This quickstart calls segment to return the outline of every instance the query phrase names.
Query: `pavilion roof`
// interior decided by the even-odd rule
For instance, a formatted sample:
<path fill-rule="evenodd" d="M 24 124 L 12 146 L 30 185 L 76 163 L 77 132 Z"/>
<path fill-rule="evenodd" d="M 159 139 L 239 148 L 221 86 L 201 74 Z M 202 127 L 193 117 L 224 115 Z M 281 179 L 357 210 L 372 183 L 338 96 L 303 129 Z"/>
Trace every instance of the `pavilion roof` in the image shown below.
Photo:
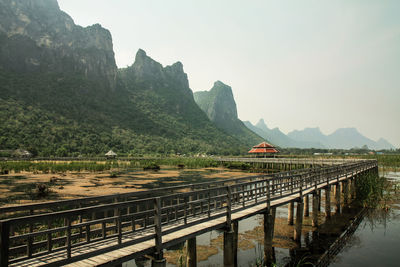
<path fill-rule="evenodd" d="M 263 142 L 255 146 L 253 146 L 253 148 L 247 153 L 278 153 L 279 151 L 272 145 L 266 142 Z"/>

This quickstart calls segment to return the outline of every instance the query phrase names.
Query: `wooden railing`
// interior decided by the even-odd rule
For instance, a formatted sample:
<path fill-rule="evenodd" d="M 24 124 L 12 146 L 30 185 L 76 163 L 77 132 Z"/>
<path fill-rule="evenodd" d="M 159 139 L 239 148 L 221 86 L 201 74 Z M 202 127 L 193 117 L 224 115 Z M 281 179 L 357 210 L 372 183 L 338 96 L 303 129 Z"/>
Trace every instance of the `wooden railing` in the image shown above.
<path fill-rule="evenodd" d="M 316 189 L 318 185 L 327 184 L 340 178 L 347 177 L 377 166 L 376 161 L 358 161 L 358 162 L 319 168 L 279 173 L 262 177 L 249 177 L 218 182 L 207 183 L 140 192 L 75 200 L 52 202 L 45 207 L 46 203 L 20 206 L 13 208 L 19 211 L 29 211 L 31 215 L 7 219 L 0 221 L 0 265 L 5 266 L 29 259 L 62 251 L 65 256 L 57 261 L 59 265 L 96 255 L 125 246 L 136 244 L 149 240 L 155 240 L 155 245 L 149 253 L 155 252 L 166 247 L 162 242 L 162 236 L 179 230 L 186 227 L 218 218 L 225 217 L 228 225 L 231 221 L 231 217 L 234 213 L 262 203 L 270 206 L 271 201 L 296 194 L 301 198 L 304 191 L 310 189 Z M 98 241 L 112 239 L 117 242 L 98 248 L 94 251 L 82 252 L 78 255 L 73 254 L 73 249 L 85 245 L 94 243 Z M 58 205 L 71 207 L 68 209 L 53 212 L 49 212 Z M 108 201 L 118 198 L 115 203 L 99 204 L 99 201 Z M 186 192 L 178 192 L 186 189 L 191 189 Z M 13 210 L 3 208 L 8 212 Z"/>
<path fill-rule="evenodd" d="M 312 158 L 257 158 L 253 157 L 243 158 L 230 158 L 222 157 L 220 158 L 215 158 L 215 160 L 222 162 L 235 162 L 258 163 L 264 163 L 285 164 L 308 165 L 316 165 L 320 166 L 333 165 L 350 163 L 354 163 L 364 161 L 363 159 L 329 159 L 310 157 Z"/>
<path fill-rule="evenodd" d="M 171 194 L 175 192 L 190 191 L 212 187 L 218 187 L 225 186 L 229 184 L 255 180 L 271 178 L 277 175 L 282 176 L 287 176 L 298 175 L 309 171 L 310 170 L 295 170 L 284 172 L 277 174 L 251 176 L 229 179 L 224 179 L 220 181 L 215 181 L 192 184 L 187 184 L 142 191 L 124 193 L 90 197 L 85 197 L 67 200 L 50 201 L 39 203 L 33 203 L 21 205 L 13 205 L 4 207 L 0 207 L 0 219 L 4 219 L 14 217 L 18 217 L 30 215 L 34 215 L 52 212 L 68 210 L 105 204 L 115 203 L 124 201 L 133 200 L 159 195 Z"/>

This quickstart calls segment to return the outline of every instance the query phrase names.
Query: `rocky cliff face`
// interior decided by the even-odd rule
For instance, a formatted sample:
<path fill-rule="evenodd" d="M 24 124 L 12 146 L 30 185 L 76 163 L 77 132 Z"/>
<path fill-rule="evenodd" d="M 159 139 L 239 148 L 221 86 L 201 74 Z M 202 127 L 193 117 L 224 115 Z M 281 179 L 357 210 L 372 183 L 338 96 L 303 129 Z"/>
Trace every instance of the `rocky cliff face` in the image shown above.
<path fill-rule="evenodd" d="M 117 68 L 115 62 L 111 35 L 109 31 L 103 28 L 98 24 L 84 28 L 76 25 L 70 16 L 60 10 L 56 0 L 0 0 L 0 65 L 3 69 L 18 72 L 62 72 L 83 74 L 90 79 L 101 81 L 113 89 L 115 88 Z"/>
<path fill-rule="evenodd" d="M 220 81 L 215 81 L 214 85 L 210 91 L 206 91 L 196 92 L 194 96 L 196 102 L 199 106 L 207 115 L 210 119 L 218 124 L 223 124 L 234 121 L 238 120 L 236 104 L 233 95 L 231 87 L 225 84 Z"/>
<path fill-rule="evenodd" d="M 173 90 L 177 90 L 181 93 L 183 93 L 187 96 L 193 98 L 193 94 L 189 86 L 188 78 L 186 74 L 183 69 L 183 65 L 181 62 L 177 62 L 169 66 L 164 67 L 159 63 L 148 56 L 144 50 L 139 49 L 136 55 L 134 63 L 131 67 L 127 69 L 127 72 L 136 83 L 143 85 L 148 89 L 152 89 L 162 91 L 168 90 L 168 88 L 173 88 Z"/>
<path fill-rule="evenodd" d="M 192 89 L 190 89 L 187 74 L 183 71 L 183 66 L 181 62 L 177 62 L 169 66 L 163 67 L 162 65 L 151 58 L 140 48 L 136 55 L 134 63 L 130 67 L 119 70 L 119 78 L 128 90 L 136 96 L 148 97 L 153 96 L 156 100 L 153 104 L 153 108 L 162 110 L 162 111 L 188 118 L 190 117 L 194 118 L 201 116 L 201 120 L 206 119 L 194 101 Z M 142 98 L 137 101 L 145 100 Z"/>
<path fill-rule="evenodd" d="M 238 119 L 237 110 L 231 87 L 225 84 L 220 81 L 216 81 L 210 91 L 195 92 L 194 97 L 196 102 L 202 110 L 206 113 L 210 120 L 214 122 L 217 126 L 240 140 L 250 146 L 262 141 L 262 138 L 250 130 Z"/>

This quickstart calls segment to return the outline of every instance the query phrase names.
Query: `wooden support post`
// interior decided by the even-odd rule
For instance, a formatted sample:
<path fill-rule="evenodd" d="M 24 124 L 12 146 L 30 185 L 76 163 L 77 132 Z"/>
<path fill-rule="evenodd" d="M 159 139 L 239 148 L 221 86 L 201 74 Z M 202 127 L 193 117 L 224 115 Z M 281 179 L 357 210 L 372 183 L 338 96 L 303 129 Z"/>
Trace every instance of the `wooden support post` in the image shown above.
<path fill-rule="evenodd" d="M 30 257 L 32 256 L 33 252 L 33 239 L 32 237 L 28 237 L 27 244 L 27 256 Z M 31 223 L 29 223 L 29 233 L 32 233 L 33 231 L 33 224 Z M 30 210 L 29 214 L 32 215 L 34 214 L 34 211 L 32 210 Z"/>
<path fill-rule="evenodd" d="M 48 233 L 47 236 L 47 248 L 48 252 L 51 252 L 52 250 L 52 233 Z M 49 218 L 48 223 L 48 230 L 52 229 L 51 228 L 51 221 Z"/>
<path fill-rule="evenodd" d="M 234 261 L 234 266 L 238 266 L 237 255 L 238 257 L 238 236 L 239 230 L 238 221 L 233 221 L 232 224 L 232 229 L 234 234 L 233 239 L 233 243 Z"/>
<path fill-rule="evenodd" d="M 265 213 L 264 214 L 264 262 L 267 266 L 271 266 L 274 261 L 274 253 L 272 245 L 273 241 L 274 229 L 274 223 L 276 212 L 276 208 L 272 208 Z"/>
<path fill-rule="evenodd" d="M 360 175 L 361 174 L 357 174 L 352 181 L 351 186 L 352 184 L 352 198 L 355 199 L 356 199 L 356 195 L 357 183 L 358 178 Z"/>
<path fill-rule="evenodd" d="M 294 201 L 290 201 L 288 205 L 288 225 L 293 225 L 294 221 Z"/>
<path fill-rule="evenodd" d="M 81 227 L 79 227 L 79 238 L 82 238 L 83 236 L 83 228 Z M 82 215 L 81 213 L 78 217 L 79 223 L 82 223 L 83 221 Z M 80 202 L 79 207 L 80 210 L 82 208 L 82 204 Z"/>
<path fill-rule="evenodd" d="M 343 199 L 344 197 L 343 201 L 344 206 L 347 206 L 348 204 L 348 181 L 346 180 L 345 182 L 344 180 L 342 184 L 343 188 Z"/>
<path fill-rule="evenodd" d="M 0 222 L 0 266 L 3 267 L 7 267 L 9 262 L 9 245 L 10 225 L 8 221 L 2 221 L 4 222 Z"/>
<path fill-rule="evenodd" d="M 227 193 L 226 206 L 226 222 L 227 228 L 231 229 L 231 190 L 230 186 L 227 186 L 226 189 Z"/>
<path fill-rule="evenodd" d="M 318 191 L 318 210 L 320 213 L 321 209 L 321 204 L 322 194 L 322 190 L 320 189 L 316 190 Z"/>
<path fill-rule="evenodd" d="M 336 189 L 335 191 L 336 213 L 340 213 L 341 212 L 340 201 L 340 182 L 338 182 L 335 187 Z"/>
<path fill-rule="evenodd" d="M 312 225 L 313 227 L 317 227 L 318 225 L 318 207 L 319 199 L 318 190 L 317 190 L 313 193 L 312 206 Z"/>
<path fill-rule="evenodd" d="M 224 247 L 223 254 L 224 262 L 224 266 L 229 267 L 227 266 L 231 267 L 234 266 L 234 232 L 232 231 L 232 227 L 230 227 L 224 231 Z"/>
<path fill-rule="evenodd" d="M 120 208 L 118 208 L 116 209 L 118 218 L 117 221 L 117 226 L 118 240 L 118 244 L 121 245 L 122 243 L 122 218 L 121 213 L 122 213 Z"/>
<path fill-rule="evenodd" d="M 331 218 L 331 206 L 330 199 L 331 201 L 330 192 L 330 187 L 331 189 L 330 185 L 329 185 L 325 187 L 325 210 L 326 218 Z"/>
<path fill-rule="evenodd" d="M 296 222 L 294 230 L 294 240 L 298 242 L 300 242 L 301 238 L 302 225 L 303 221 L 303 207 L 302 198 L 299 198 L 299 202 L 297 202 L 296 215 Z"/>
<path fill-rule="evenodd" d="M 66 241 L 67 253 L 67 257 L 68 259 L 71 258 L 71 240 L 72 242 L 71 237 L 71 219 L 69 218 L 67 218 L 66 224 L 67 228 L 66 233 Z"/>
<path fill-rule="evenodd" d="M 156 251 L 154 255 L 154 259 L 152 259 L 152 267 L 165 267 L 166 265 L 166 261 L 164 257 L 163 256 L 162 235 L 161 218 L 161 197 L 156 197 L 154 203 L 154 213 L 155 235 L 155 249 Z"/>
<path fill-rule="evenodd" d="M 305 217 L 309 217 L 309 195 L 307 194 L 304 198 L 304 215 Z"/>
<path fill-rule="evenodd" d="M 186 267 L 196 267 L 197 265 L 197 260 L 196 241 L 196 237 L 195 237 L 188 239 L 186 243 L 187 251 Z"/>

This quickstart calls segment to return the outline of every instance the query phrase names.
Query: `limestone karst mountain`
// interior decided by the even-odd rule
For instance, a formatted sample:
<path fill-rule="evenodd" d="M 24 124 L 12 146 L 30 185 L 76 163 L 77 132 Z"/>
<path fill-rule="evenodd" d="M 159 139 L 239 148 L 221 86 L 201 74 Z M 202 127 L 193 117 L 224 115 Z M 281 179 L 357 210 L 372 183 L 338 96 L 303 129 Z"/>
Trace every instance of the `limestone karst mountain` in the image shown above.
<path fill-rule="evenodd" d="M 138 51 L 133 65 L 127 68 L 118 70 L 115 63 L 111 33 L 97 24 L 84 28 L 74 24 L 71 17 L 60 10 L 56 0 L 0 0 L 0 113 L 2 120 L 0 127 L 0 147 L 14 149 L 21 147 L 40 155 L 56 155 L 60 156 L 84 154 L 102 154 L 112 148 L 114 151 L 137 154 L 150 153 L 202 153 L 235 154 L 247 151 L 248 147 L 244 143 L 216 127 L 196 104 L 181 62 L 164 67 L 146 55 L 142 49 Z"/>
<path fill-rule="evenodd" d="M 234 99 L 231 87 L 220 81 L 216 81 L 210 91 L 202 91 L 193 93 L 196 102 L 199 106 L 207 115 L 210 120 L 221 129 L 240 140 L 244 143 L 251 147 L 253 145 L 262 141 L 262 138 L 252 131 L 248 129 L 238 117 L 236 103 Z"/>

